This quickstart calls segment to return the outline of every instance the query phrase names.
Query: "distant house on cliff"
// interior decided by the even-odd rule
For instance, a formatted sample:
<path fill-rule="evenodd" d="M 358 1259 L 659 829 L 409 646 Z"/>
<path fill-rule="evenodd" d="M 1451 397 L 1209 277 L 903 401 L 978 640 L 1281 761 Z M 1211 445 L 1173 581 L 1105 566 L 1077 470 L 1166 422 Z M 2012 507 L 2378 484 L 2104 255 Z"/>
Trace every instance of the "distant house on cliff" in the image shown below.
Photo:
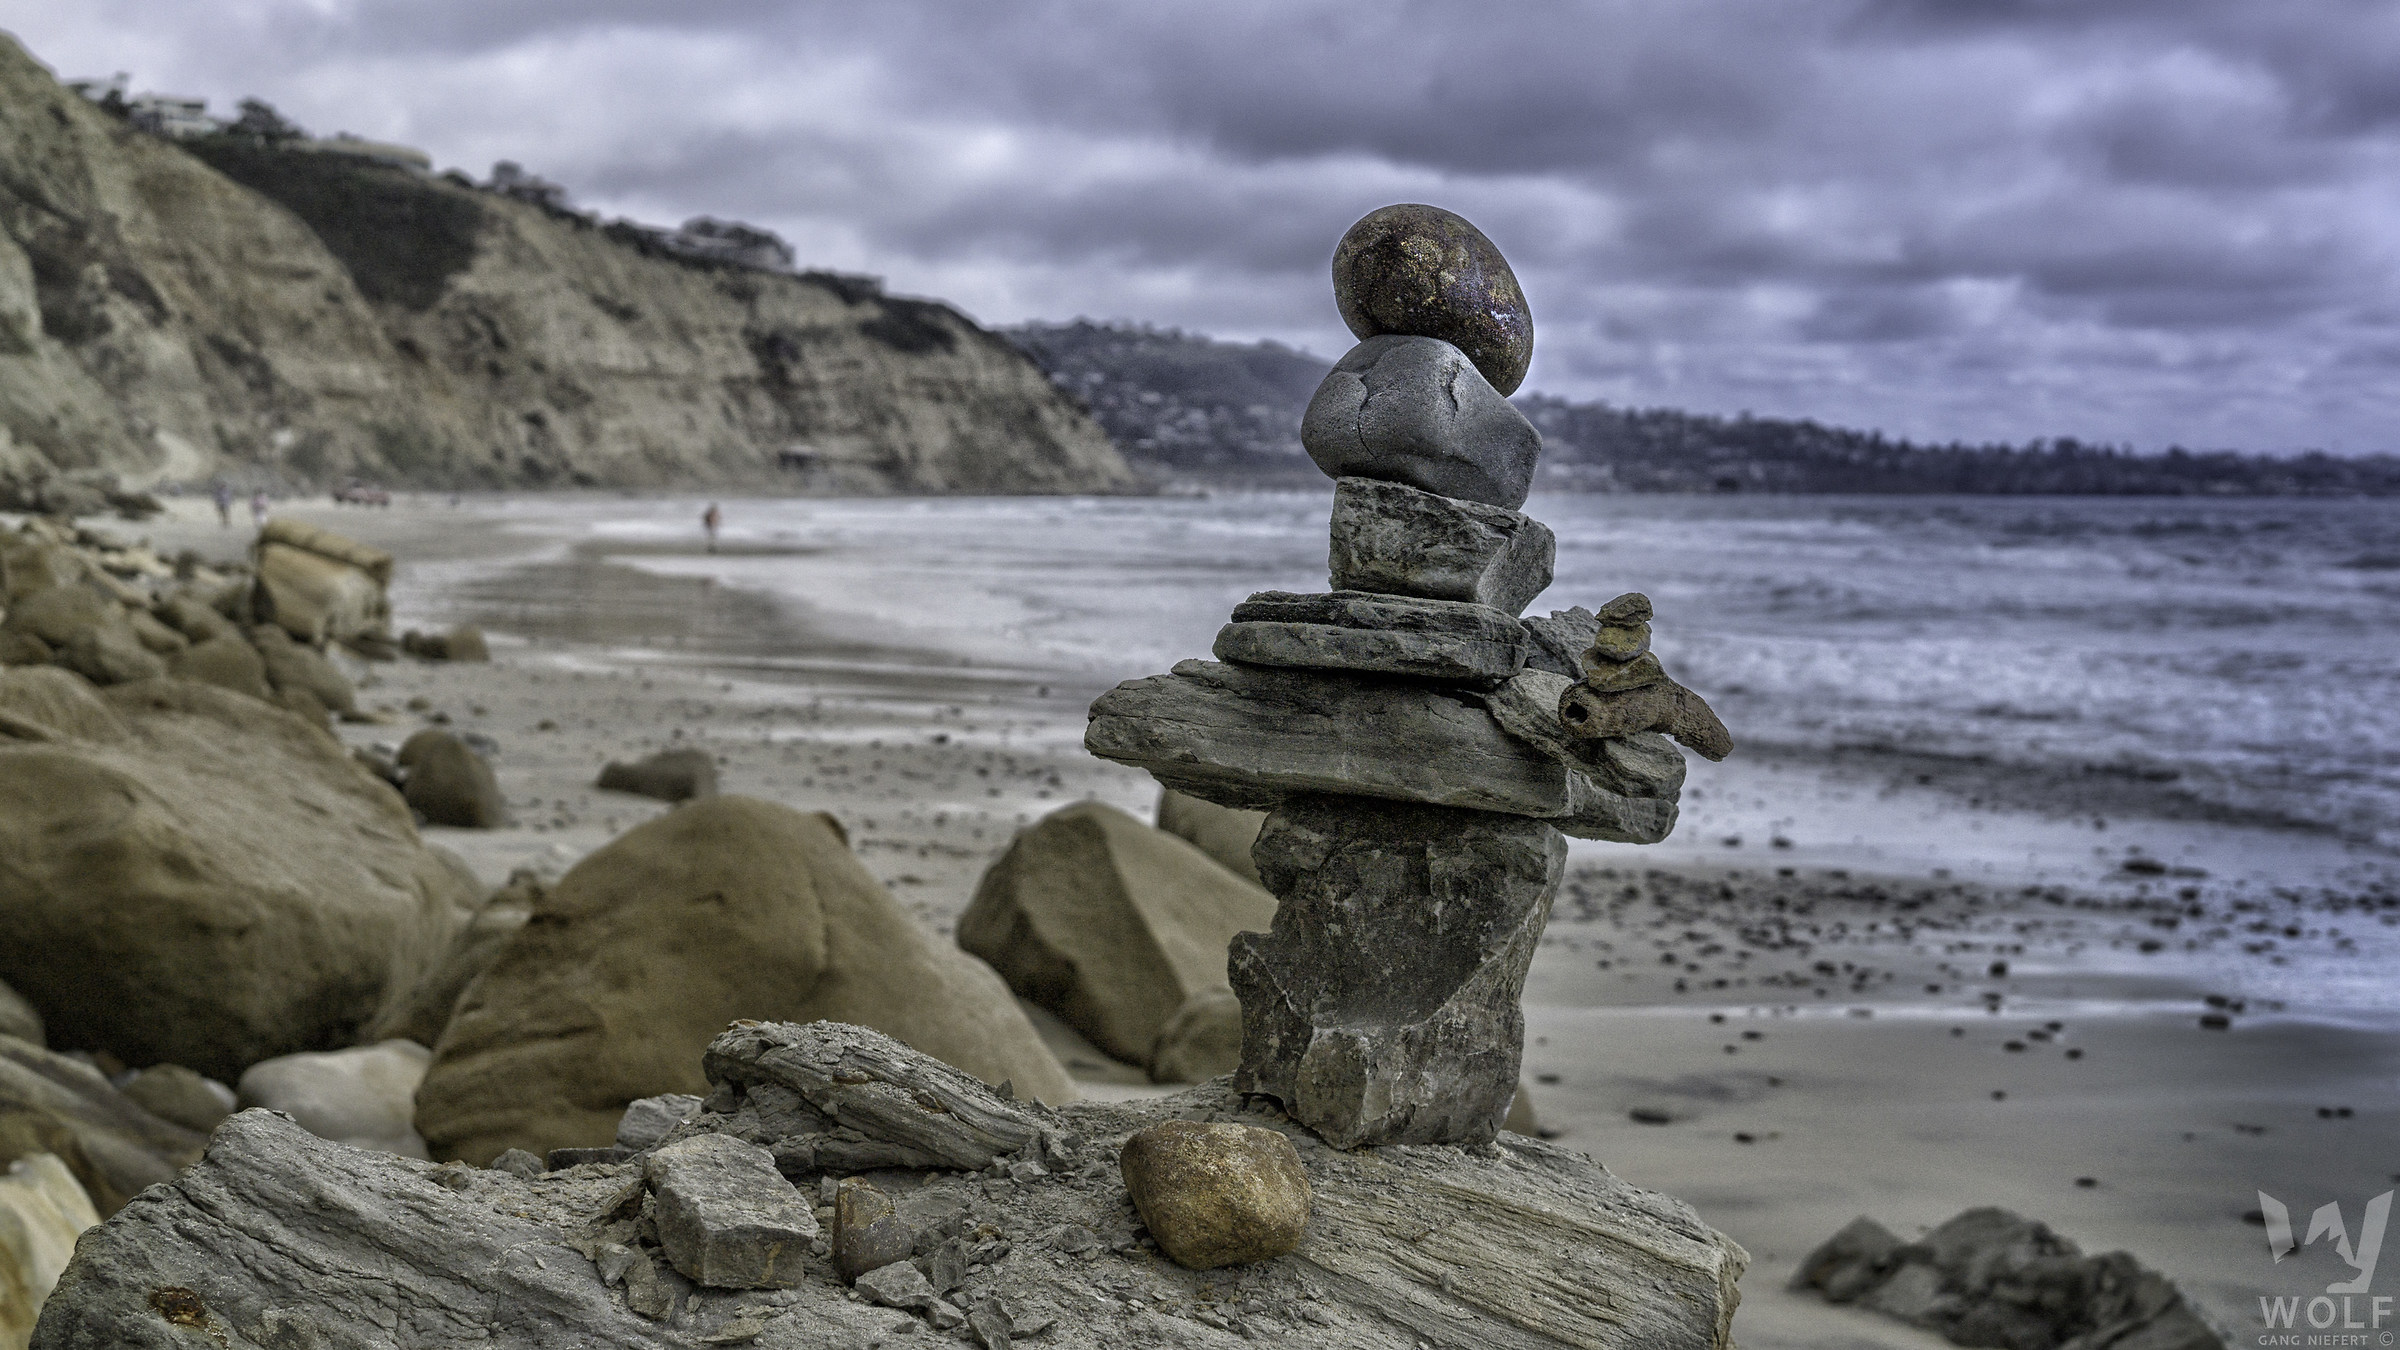
<path fill-rule="evenodd" d="M 792 247 L 773 232 L 739 222 L 697 216 L 673 230 L 621 218 L 608 228 L 619 236 L 642 247 L 688 259 L 770 272 L 789 273 L 795 270 L 796 256 Z"/>
<path fill-rule="evenodd" d="M 425 174 L 431 174 L 432 162 L 430 155 L 413 147 L 365 139 L 343 131 L 328 139 L 294 142 L 288 148 L 311 152 L 342 155 Z"/>
<path fill-rule="evenodd" d="M 210 135 L 222 129 L 224 123 L 208 114 L 206 99 L 152 93 L 140 95 L 131 101 L 128 111 L 130 120 L 135 127 L 153 134 L 179 139 Z"/>
<path fill-rule="evenodd" d="M 793 247 L 772 232 L 742 223 L 703 216 L 689 220 L 665 240 L 668 247 L 691 256 L 727 262 L 760 270 L 789 272 L 796 262 Z"/>
<path fill-rule="evenodd" d="M 528 172 L 515 162 L 503 160 L 495 163 L 489 179 L 485 185 L 486 190 L 560 212 L 570 211 L 567 191 L 564 186 Z"/>
<path fill-rule="evenodd" d="M 113 97 L 121 103 L 129 91 L 130 73 L 119 72 L 109 77 L 88 77 L 65 80 L 66 87 L 87 100 L 96 103 L 106 103 Z"/>

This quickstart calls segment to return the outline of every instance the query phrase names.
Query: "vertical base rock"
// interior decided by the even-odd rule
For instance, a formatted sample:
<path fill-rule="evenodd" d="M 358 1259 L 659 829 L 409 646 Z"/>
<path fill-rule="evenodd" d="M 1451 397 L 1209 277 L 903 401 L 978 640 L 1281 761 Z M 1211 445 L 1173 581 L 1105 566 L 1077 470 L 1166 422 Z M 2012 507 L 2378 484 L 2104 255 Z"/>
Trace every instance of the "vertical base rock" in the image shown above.
<path fill-rule="evenodd" d="M 1545 823 L 1508 815 L 1343 796 L 1294 795 L 1268 817 L 1254 850 L 1263 881 L 1281 900 L 1270 933 L 1242 933 L 1233 942 L 1228 972 L 1243 1009 L 1243 1052 L 1234 1087 L 1272 1097 L 1332 1145 L 1486 1142 L 1495 1136 L 1517 1089 L 1524 1028 L 1519 996 L 1563 873 L 1567 850 L 1561 834 Z"/>

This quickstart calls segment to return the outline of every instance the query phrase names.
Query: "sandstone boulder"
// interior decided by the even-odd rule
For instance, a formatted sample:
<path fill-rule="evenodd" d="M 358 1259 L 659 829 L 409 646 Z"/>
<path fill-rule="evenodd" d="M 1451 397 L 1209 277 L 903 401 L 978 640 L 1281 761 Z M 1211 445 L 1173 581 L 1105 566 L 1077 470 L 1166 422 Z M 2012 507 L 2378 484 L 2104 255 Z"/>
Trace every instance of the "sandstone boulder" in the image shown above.
<path fill-rule="evenodd" d="M 256 590 L 253 598 L 259 615 L 299 640 L 313 645 L 389 628 L 389 607 L 386 593 L 394 564 L 389 554 L 359 544 L 327 530 L 286 519 L 270 520 L 260 532 L 256 548 Z"/>
<path fill-rule="evenodd" d="M 78 740 L 105 743 L 122 740 L 131 733 L 125 721 L 88 681 L 66 670 L 51 668 L 26 668 L 0 672 L 0 735 L 22 741 Z"/>
<path fill-rule="evenodd" d="M 267 668 L 258 650 L 238 635 L 206 637 L 166 659 L 167 671 L 178 678 L 208 684 L 265 701 L 273 699 L 273 691 L 267 679 Z"/>
<path fill-rule="evenodd" d="M 56 663 L 100 685 L 115 685 L 155 678 L 167 672 L 160 658 L 141 645 L 128 624 L 123 623 L 120 610 L 118 621 L 79 630 L 57 648 Z"/>
<path fill-rule="evenodd" d="M 737 795 L 700 800 L 629 831 L 570 870 L 538 903 L 532 918 L 460 998 L 418 1097 L 417 1125 L 436 1155 L 484 1163 L 511 1146 L 546 1155 L 551 1148 L 610 1145 L 628 1103 L 667 1092 L 705 1093 L 699 1053 L 728 1021 L 741 1018 L 806 1021 L 825 1017 L 874 1027 L 989 1082 L 1012 1081 L 1020 1095 L 1058 1102 L 1073 1097 L 1072 1086 L 998 978 L 978 960 L 936 941 L 900 909 L 853 855 L 833 820 Z"/>
<path fill-rule="evenodd" d="M 400 1038 L 429 1047 L 437 1045 L 461 995 L 526 923 L 547 889 L 531 875 L 522 872 L 489 897 L 453 940 L 447 952 L 403 999 L 396 1000 L 364 1030 L 363 1039 L 372 1042 Z"/>
<path fill-rule="evenodd" d="M 0 1035 L 14 1038 L 36 1046 L 46 1046 L 44 1028 L 39 1012 L 6 984 L 0 982 Z"/>
<path fill-rule="evenodd" d="M 236 1095 L 224 1085 L 180 1065 L 164 1064 L 142 1070 L 123 1083 L 120 1089 L 126 1098 L 157 1117 L 205 1135 L 235 1109 Z"/>
<path fill-rule="evenodd" d="M 69 545 L 30 528 L 16 533 L 0 533 L 0 604 L 11 605 L 40 591 L 74 585 L 90 571 L 89 563 Z"/>
<path fill-rule="evenodd" d="M 16 1160 L 0 1176 L 0 1350 L 24 1350 L 44 1302 L 73 1254 L 80 1233 L 100 1223 L 100 1217 L 69 1169 L 54 1155 L 43 1153 Z"/>
<path fill-rule="evenodd" d="M 1263 811 L 1227 807 L 1171 789 L 1162 789 L 1156 813 L 1157 828 L 1186 840 L 1221 865 L 1255 884 L 1259 873 L 1250 852 L 1267 814 Z"/>
<path fill-rule="evenodd" d="M 413 735 L 400 749 L 397 765 L 406 772 L 404 794 L 407 804 L 430 824 L 492 830 L 508 823 L 507 802 L 487 762 L 457 737 L 430 727 Z"/>
<path fill-rule="evenodd" d="M 958 945 L 991 963 L 1021 996 L 1056 1013 L 1108 1053 L 1129 1062 L 1148 1065 L 1162 1029 L 1193 992 L 1225 983 L 1227 948 L 1238 931 L 1264 931 L 1273 920 L 1275 901 L 1267 892 L 1235 876 L 1189 843 L 1099 802 L 1085 802 L 1063 809 L 1021 832 L 985 875 L 957 926 Z"/>
<path fill-rule="evenodd" d="M 190 645 L 188 639 L 178 631 L 158 620 L 145 610 L 133 609 L 126 611 L 127 622 L 139 642 L 149 651 L 163 657 L 179 652 Z"/>
<path fill-rule="evenodd" d="M 9 605 L 5 622 L 11 630 L 37 639 L 54 651 L 54 661 L 98 684 L 107 685 L 157 677 L 165 668 L 159 657 L 144 644 L 124 606 L 89 586 L 77 584 L 41 590 Z"/>
<path fill-rule="evenodd" d="M 42 1153 L 57 1155 L 103 1214 L 113 1212 L 143 1188 L 167 1179 L 198 1156 L 206 1136 L 151 1115 L 113 1088 L 100 1072 L 81 1061 L 0 1036 L 0 1165 Z"/>
<path fill-rule="evenodd" d="M 242 1075 L 237 1088 L 239 1108 L 261 1107 L 285 1113 L 314 1135 L 337 1142 L 417 1158 L 428 1157 L 425 1144 L 413 1126 L 414 1095 L 432 1058 L 429 1049 L 409 1040 L 387 1040 L 377 1044 L 334 1051 L 281 1056 L 252 1065 Z"/>
<path fill-rule="evenodd" d="M 55 648 L 65 646 L 78 632 L 100 625 L 123 623 L 123 609 L 94 588 L 72 583 L 40 589 L 13 599 L 6 605 L 6 627 L 34 635 Z"/>
<path fill-rule="evenodd" d="M 329 735 L 286 713 L 212 687 L 168 680 L 118 687 L 101 699 L 63 673 L 11 671 L 0 677 L 0 712 L 51 734 L 0 742 L 0 932 L 0 976 L 43 1013 L 52 1045 L 109 1052 L 128 1064 L 178 1063 L 223 1080 L 272 1055 L 344 1045 L 385 1003 L 409 990 L 445 950 L 475 898 L 472 879 L 422 845 L 399 798 L 353 763 Z"/>
<path fill-rule="evenodd" d="M 342 714 L 356 712 L 355 690 L 350 680 L 317 650 L 295 642 L 282 629 L 263 625 L 252 630 L 250 636 L 263 663 L 268 682 L 277 693 L 304 692 L 328 712 Z"/>
<path fill-rule="evenodd" d="M 187 590 L 176 594 L 161 602 L 153 609 L 155 616 L 195 644 L 219 638 L 241 639 L 243 635 L 240 627 L 199 596 Z"/>
<path fill-rule="evenodd" d="M 1152 1081 L 1195 1083 L 1233 1072 L 1239 1067 L 1242 1041 L 1242 1010 L 1230 986 L 1213 986 L 1194 991 L 1162 1027 L 1147 1063 Z"/>

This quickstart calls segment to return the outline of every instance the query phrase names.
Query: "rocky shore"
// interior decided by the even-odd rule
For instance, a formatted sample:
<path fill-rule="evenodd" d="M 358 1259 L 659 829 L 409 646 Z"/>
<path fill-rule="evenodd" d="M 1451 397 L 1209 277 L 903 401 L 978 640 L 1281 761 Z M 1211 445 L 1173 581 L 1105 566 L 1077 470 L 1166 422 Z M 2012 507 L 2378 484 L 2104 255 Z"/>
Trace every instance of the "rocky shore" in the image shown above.
<path fill-rule="evenodd" d="M 2261 908 L 2209 880 L 2165 879 L 2143 896 L 2054 888 L 2030 896 L 1951 880 L 1843 875 L 1762 865 L 1643 867 L 1634 858 L 1577 855 L 1526 978 L 1525 1097 L 1559 1147 L 1600 1157 L 1618 1177 L 1684 1198 L 1755 1257 L 1735 1331 L 1744 1345 L 1925 1344 L 1906 1326 L 1782 1288 L 1805 1254 L 1863 1212 L 1905 1234 L 1982 1203 L 2040 1217 L 2094 1251 L 2124 1246 L 2226 1316 L 2254 1301 L 2257 1230 L 2241 1221 L 2255 1188 L 2369 1196 L 2384 1187 L 2372 1139 L 2390 1117 L 2388 1044 L 2374 1033 L 2293 1021 L 2263 1003 L 2213 1009 L 2203 996 L 2241 991 L 2212 976 L 2266 918 L 2292 954 L 2352 939 L 2371 963 L 2386 899 L 2367 889 L 2308 891 Z M 1193 856 L 1241 859 L 1256 817 L 1161 808 L 1143 777 L 1082 756 L 1069 735 L 1088 693 L 960 669 L 945 682 L 868 687 L 830 668 L 799 685 L 761 684 L 699 646 L 630 665 L 610 644 L 606 606 L 591 611 L 599 642 L 493 634 L 491 662 L 367 661 L 335 643 L 327 659 L 354 684 L 359 720 L 329 725 L 352 750 L 396 749 L 424 728 L 482 747 L 509 811 L 498 829 L 417 825 L 428 854 L 460 857 L 477 879 L 450 951 L 504 943 L 568 867 L 672 806 L 595 786 L 602 768 L 679 746 L 705 751 L 722 791 L 835 814 L 858 864 L 905 918 L 946 945 L 988 870 L 997 905 L 1033 860 L 1052 870 L 1098 853 L 1089 890 L 1121 914 Z M 74 1159 L 101 1213 L 189 1164 L 234 1096 L 239 1070 L 219 1088 L 133 1060 L 39 1051 L 38 1018 L 18 1017 L 8 1120 L 41 1119 L 35 1149 Z M 1227 1049 L 1206 1049 L 1211 992 L 1185 977 L 1106 1043 L 1065 997 L 1014 1001 L 1080 1096 L 1100 1102 L 1172 1090 L 1151 1080 L 1225 1071 Z M 411 570 L 506 565 L 490 528 L 443 505 L 383 514 L 300 513 L 376 540 Z M 371 1046 L 341 1051 L 350 1121 L 282 1096 L 280 1108 L 338 1138 L 380 1082 L 368 1064 L 425 1065 Z M 146 527 L 166 554 L 191 546 L 225 577 L 248 555 L 214 526 L 171 516 Z M 441 616 L 404 584 L 393 602 L 400 623 L 431 629 L 518 611 L 517 601 Z M 1191 1031 L 1179 1058 L 1137 1045 L 1160 1016 Z M 1120 810 L 1093 827 L 1045 817 L 1089 795 Z M 1126 966 L 1141 989 L 1177 968 L 1164 951 Z M 696 1052 L 666 1091 L 705 1092 Z M 125 694 L 90 694 L 139 726 L 160 712 L 120 710 Z M 413 1082 L 390 1111 L 413 1133 Z M 244 694 L 251 717 L 295 717 Z M 1243 879 L 1228 868 L 1209 885 L 1228 896 Z"/>

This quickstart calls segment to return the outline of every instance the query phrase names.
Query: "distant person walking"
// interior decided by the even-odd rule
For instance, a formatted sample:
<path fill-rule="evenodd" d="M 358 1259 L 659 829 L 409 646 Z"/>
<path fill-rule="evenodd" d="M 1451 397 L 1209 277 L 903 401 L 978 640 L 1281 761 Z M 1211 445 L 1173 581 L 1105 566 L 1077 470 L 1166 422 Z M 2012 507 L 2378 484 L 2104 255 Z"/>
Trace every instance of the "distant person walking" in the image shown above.
<path fill-rule="evenodd" d="M 213 502 L 220 519 L 221 528 L 230 528 L 230 515 L 234 494 L 229 484 L 221 479 L 214 483 L 212 491 Z"/>
<path fill-rule="evenodd" d="M 718 505 L 712 502 L 707 508 L 701 518 L 707 538 L 707 551 L 712 554 L 716 553 L 718 537 L 722 516 Z"/>
<path fill-rule="evenodd" d="M 250 500 L 250 511 L 255 527 L 263 527 L 269 512 L 269 495 L 263 490 L 255 491 Z"/>

